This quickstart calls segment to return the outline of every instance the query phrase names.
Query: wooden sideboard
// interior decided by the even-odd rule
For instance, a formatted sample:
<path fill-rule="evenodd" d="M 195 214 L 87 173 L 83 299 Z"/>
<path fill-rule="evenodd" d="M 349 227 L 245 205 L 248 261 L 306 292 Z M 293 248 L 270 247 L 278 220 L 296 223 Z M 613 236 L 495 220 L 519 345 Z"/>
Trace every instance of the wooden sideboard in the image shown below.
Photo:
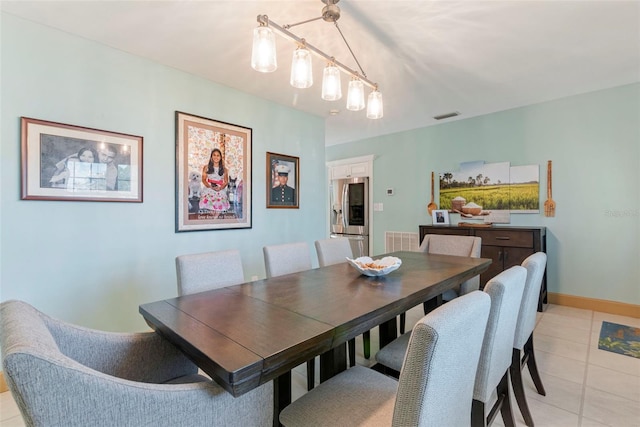
<path fill-rule="evenodd" d="M 488 227 L 441 226 L 435 225 L 419 225 L 419 238 L 421 243 L 426 234 L 440 234 L 473 236 L 482 237 L 481 257 L 493 259 L 491 266 L 480 276 L 480 283 L 481 289 L 493 277 L 504 270 L 516 265 L 520 265 L 529 255 L 538 252 L 546 252 L 546 227 L 493 226 Z M 538 311 L 543 311 L 547 300 L 547 277 L 545 268 L 538 306 Z"/>

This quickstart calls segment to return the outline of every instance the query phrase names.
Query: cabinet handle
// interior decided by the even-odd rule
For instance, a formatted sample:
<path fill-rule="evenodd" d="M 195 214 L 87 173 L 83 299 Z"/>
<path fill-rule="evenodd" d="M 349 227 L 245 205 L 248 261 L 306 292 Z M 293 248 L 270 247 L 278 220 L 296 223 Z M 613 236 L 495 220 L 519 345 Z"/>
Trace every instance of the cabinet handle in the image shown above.
<path fill-rule="evenodd" d="M 498 260 L 501 261 L 502 261 L 503 255 L 503 254 L 502 250 L 499 250 L 498 255 Z"/>
<path fill-rule="evenodd" d="M 510 237 L 506 237 L 498 236 L 494 238 L 497 240 L 510 240 Z"/>
<path fill-rule="evenodd" d="M 508 252 L 506 249 L 504 252 L 504 260 L 503 260 L 506 264 L 508 256 Z"/>

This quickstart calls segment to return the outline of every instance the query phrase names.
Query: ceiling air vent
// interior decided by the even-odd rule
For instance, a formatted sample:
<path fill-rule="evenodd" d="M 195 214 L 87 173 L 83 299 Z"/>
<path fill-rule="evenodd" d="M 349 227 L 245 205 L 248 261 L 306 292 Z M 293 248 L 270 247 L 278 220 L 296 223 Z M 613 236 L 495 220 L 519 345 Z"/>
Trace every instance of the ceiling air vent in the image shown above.
<path fill-rule="evenodd" d="M 440 120 L 449 118 L 454 117 L 460 115 L 460 113 L 456 111 L 436 116 L 432 117 L 436 120 Z"/>

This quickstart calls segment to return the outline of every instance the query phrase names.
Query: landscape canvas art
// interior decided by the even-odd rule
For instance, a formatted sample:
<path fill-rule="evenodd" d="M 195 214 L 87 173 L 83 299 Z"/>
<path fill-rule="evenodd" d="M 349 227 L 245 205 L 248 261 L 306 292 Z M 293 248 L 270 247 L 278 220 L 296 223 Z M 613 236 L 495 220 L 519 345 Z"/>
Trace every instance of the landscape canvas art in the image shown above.
<path fill-rule="evenodd" d="M 459 214 L 464 218 L 478 219 L 494 223 L 510 223 L 510 213 L 539 213 L 540 209 L 539 176 L 539 165 L 512 166 L 509 162 L 489 163 L 482 161 L 461 163 L 459 170 L 439 173 L 439 207 Z"/>

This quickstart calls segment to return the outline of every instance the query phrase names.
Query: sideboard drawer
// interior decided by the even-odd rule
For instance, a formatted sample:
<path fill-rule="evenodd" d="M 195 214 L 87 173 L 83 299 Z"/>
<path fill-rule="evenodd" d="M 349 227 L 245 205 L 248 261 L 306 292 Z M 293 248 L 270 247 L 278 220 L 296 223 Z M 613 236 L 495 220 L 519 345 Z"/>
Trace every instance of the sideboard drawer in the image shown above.
<path fill-rule="evenodd" d="M 530 231 L 492 230 L 494 231 L 476 230 L 475 235 L 482 238 L 482 245 L 518 247 L 531 248 L 534 246 L 534 234 Z"/>

